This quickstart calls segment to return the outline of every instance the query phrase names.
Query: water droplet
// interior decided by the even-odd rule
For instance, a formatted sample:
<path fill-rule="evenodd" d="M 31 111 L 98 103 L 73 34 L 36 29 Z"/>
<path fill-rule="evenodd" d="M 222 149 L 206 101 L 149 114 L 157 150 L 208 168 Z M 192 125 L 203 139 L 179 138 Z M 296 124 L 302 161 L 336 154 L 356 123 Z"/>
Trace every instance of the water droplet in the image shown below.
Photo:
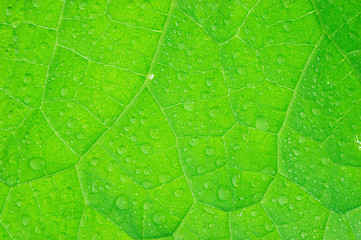
<path fill-rule="evenodd" d="M 24 81 L 25 83 L 29 83 L 32 82 L 33 77 L 32 76 L 31 74 L 25 74 L 24 77 Z"/>
<path fill-rule="evenodd" d="M 214 118 L 219 117 L 220 113 L 220 110 L 218 106 L 215 106 L 211 108 L 209 113 L 212 118 Z"/>
<path fill-rule="evenodd" d="M 282 55 L 278 55 L 277 58 L 277 63 L 280 65 L 284 65 L 286 62 L 286 60 L 284 56 Z"/>
<path fill-rule="evenodd" d="M 84 1 L 79 4 L 79 9 L 84 10 L 86 9 L 87 4 L 88 3 Z"/>
<path fill-rule="evenodd" d="M 267 131 L 269 128 L 270 127 L 268 123 L 266 118 L 260 117 L 258 119 L 257 117 L 256 124 L 256 128 L 257 128 L 263 131 Z"/>
<path fill-rule="evenodd" d="M 306 239 L 308 235 L 306 232 L 301 232 L 301 237 L 302 239 Z"/>
<path fill-rule="evenodd" d="M 207 190 L 211 188 L 212 188 L 213 185 L 211 181 L 209 180 L 207 180 L 204 184 L 204 188 Z"/>
<path fill-rule="evenodd" d="M 90 161 L 90 163 L 89 161 L 90 165 L 94 166 L 98 164 L 99 159 L 97 157 L 93 157 Z"/>
<path fill-rule="evenodd" d="M 123 155 L 125 153 L 126 149 L 124 145 L 120 145 L 122 146 L 119 146 L 117 150 L 118 154 Z"/>
<path fill-rule="evenodd" d="M 118 209 L 122 210 L 126 208 L 127 204 L 127 202 L 125 198 L 121 196 L 119 196 L 116 200 L 115 205 Z"/>
<path fill-rule="evenodd" d="M 220 200 L 225 201 L 230 200 L 232 196 L 229 187 L 225 186 L 226 185 L 221 185 L 218 189 L 217 191 L 218 197 Z"/>
<path fill-rule="evenodd" d="M 171 179 L 171 175 L 169 174 L 162 174 L 159 178 L 160 182 L 164 184 L 165 183 L 169 182 Z"/>
<path fill-rule="evenodd" d="M 296 201 L 297 199 L 298 201 L 303 199 L 303 195 L 297 195 L 296 197 Z"/>
<path fill-rule="evenodd" d="M 8 7 L 6 10 L 6 14 L 7 16 L 11 16 L 13 12 L 13 8 L 12 7 Z"/>
<path fill-rule="evenodd" d="M 24 103 L 26 104 L 30 104 L 31 102 L 31 98 L 28 96 L 27 95 L 24 99 Z"/>
<path fill-rule="evenodd" d="M 65 96 L 69 93 L 69 89 L 66 87 L 62 87 L 61 91 L 61 95 L 64 97 Z"/>
<path fill-rule="evenodd" d="M 141 8 L 147 10 L 152 10 L 153 8 L 153 7 L 150 1 L 145 1 L 141 4 Z"/>
<path fill-rule="evenodd" d="M 214 155 L 215 150 L 214 149 L 213 147 L 207 147 L 205 151 L 208 156 L 210 156 Z"/>
<path fill-rule="evenodd" d="M 282 206 L 287 204 L 288 202 L 288 197 L 285 195 L 281 195 L 278 200 L 278 203 Z"/>
<path fill-rule="evenodd" d="M 306 114 L 303 112 L 301 112 L 300 115 L 301 118 L 304 119 L 306 118 Z"/>
<path fill-rule="evenodd" d="M 188 111 L 193 111 L 193 107 L 194 105 L 190 103 L 187 104 L 186 102 L 185 104 L 183 104 L 184 109 Z"/>
<path fill-rule="evenodd" d="M 151 138 L 155 139 L 155 140 L 160 138 L 159 129 L 157 128 L 153 128 L 155 129 L 151 129 L 149 133 L 151 137 Z"/>
<path fill-rule="evenodd" d="M 191 157 L 187 157 L 185 160 L 186 163 L 188 164 L 192 162 L 192 158 Z"/>
<path fill-rule="evenodd" d="M 202 165 L 201 165 L 197 167 L 197 174 L 204 174 L 206 170 L 204 166 Z"/>
<path fill-rule="evenodd" d="M 25 227 L 30 225 L 31 224 L 31 220 L 30 216 L 29 216 L 25 214 L 23 214 L 21 220 L 22 218 L 22 223 L 24 227 L 25 225 Z"/>
<path fill-rule="evenodd" d="M 142 184 L 144 188 L 149 189 L 154 185 L 149 181 L 143 181 Z"/>
<path fill-rule="evenodd" d="M 254 209 L 251 213 L 251 217 L 252 216 L 254 217 L 258 215 L 258 212 L 255 210 Z"/>
<path fill-rule="evenodd" d="M 353 32 L 349 32 L 349 37 L 354 40 L 358 39 L 358 37 L 357 33 Z"/>
<path fill-rule="evenodd" d="M 274 229 L 272 223 L 271 223 L 267 221 L 265 221 L 265 229 L 270 232 L 271 231 Z"/>
<path fill-rule="evenodd" d="M 67 125 L 69 128 L 73 128 L 75 124 L 74 125 L 74 120 L 71 118 L 67 121 Z"/>
<path fill-rule="evenodd" d="M 18 207 L 21 207 L 23 205 L 23 201 L 22 200 L 18 200 L 16 203 Z"/>
<path fill-rule="evenodd" d="M 180 188 L 178 189 L 176 189 L 174 193 L 174 194 L 176 197 L 180 197 L 184 194 L 184 190 Z"/>
<path fill-rule="evenodd" d="M 295 156 L 300 156 L 301 151 L 298 149 L 294 149 L 294 152 Z"/>
<path fill-rule="evenodd" d="M 39 0 L 32 0 L 32 3 L 35 8 L 39 7 Z"/>
<path fill-rule="evenodd" d="M 31 158 L 29 162 L 30 164 L 30 166 L 33 170 L 40 171 L 45 169 L 45 166 L 44 159 L 39 157 L 33 157 L 35 158 Z"/>
<path fill-rule="evenodd" d="M 240 186 L 241 182 L 241 175 L 234 175 L 232 178 L 232 184 L 235 188 L 236 187 Z"/>
<path fill-rule="evenodd" d="M 313 108 L 312 111 L 312 113 L 316 116 L 320 115 L 320 110 L 316 108 Z"/>
<path fill-rule="evenodd" d="M 160 214 L 161 213 L 156 213 L 152 215 L 152 221 L 157 225 L 161 225 L 165 224 L 165 216 Z"/>
<path fill-rule="evenodd" d="M 290 32 L 291 28 L 291 23 L 290 22 L 287 22 L 283 23 L 283 28 L 286 32 Z"/>
<path fill-rule="evenodd" d="M 148 155 L 152 154 L 153 150 L 152 152 L 153 148 L 152 150 L 152 145 L 151 145 L 148 143 L 144 143 L 142 144 L 141 145 L 141 149 L 144 154 Z"/>

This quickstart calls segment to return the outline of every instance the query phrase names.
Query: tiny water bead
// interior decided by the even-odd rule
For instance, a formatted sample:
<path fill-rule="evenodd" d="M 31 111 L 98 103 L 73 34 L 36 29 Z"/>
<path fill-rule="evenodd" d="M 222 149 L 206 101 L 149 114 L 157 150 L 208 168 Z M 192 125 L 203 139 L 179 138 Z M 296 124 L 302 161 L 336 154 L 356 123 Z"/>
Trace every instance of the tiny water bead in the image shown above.
<path fill-rule="evenodd" d="M 99 158 L 95 157 L 91 158 L 91 159 L 89 163 L 91 164 L 89 165 L 96 166 L 99 162 Z"/>
<path fill-rule="evenodd" d="M 62 87 L 61 90 L 61 96 L 65 97 L 66 96 L 68 95 L 69 91 L 70 90 L 66 87 Z"/>
<path fill-rule="evenodd" d="M 152 80 L 154 78 L 154 74 L 149 74 L 147 75 L 148 79 Z"/>

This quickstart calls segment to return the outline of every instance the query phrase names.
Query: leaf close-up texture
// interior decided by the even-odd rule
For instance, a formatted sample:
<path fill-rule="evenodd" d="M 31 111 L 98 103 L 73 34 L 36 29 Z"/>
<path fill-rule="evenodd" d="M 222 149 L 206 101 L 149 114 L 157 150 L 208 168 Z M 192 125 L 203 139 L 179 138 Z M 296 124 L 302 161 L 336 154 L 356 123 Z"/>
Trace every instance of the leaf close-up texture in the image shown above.
<path fill-rule="evenodd" d="M 34 240 L 73 239 L 95 240 L 130 239 L 194 240 L 199 239 L 290 239 L 361 240 L 361 0 L 0 0 L 0 239 Z"/>

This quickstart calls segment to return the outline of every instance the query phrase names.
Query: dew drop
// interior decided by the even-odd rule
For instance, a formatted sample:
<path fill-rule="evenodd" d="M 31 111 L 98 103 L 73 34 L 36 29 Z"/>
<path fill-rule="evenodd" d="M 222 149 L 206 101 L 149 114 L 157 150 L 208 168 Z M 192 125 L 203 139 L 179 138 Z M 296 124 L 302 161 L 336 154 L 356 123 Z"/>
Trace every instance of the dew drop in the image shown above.
<path fill-rule="evenodd" d="M 32 0 L 32 3 L 35 8 L 39 7 L 39 0 Z"/>
<path fill-rule="evenodd" d="M 220 114 L 220 110 L 218 106 L 215 106 L 211 108 L 209 113 L 212 118 L 215 118 L 219 116 Z"/>
<path fill-rule="evenodd" d="M 296 201 L 297 199 L 298 201 L 303 199 L 303 196 L 301 195 L 297 195 L 296 197 Z"/>
<path fill-rule="evenodd" d="M 23 205 L 23 201 L 22 200 L 18 200 L 16 203 L 18 207 L 21 207 Z"/>
<path fill-rule="evenodd" d="M 210 156 L 214 155 L 215 150 L 214 149 L 213 147 L 207 147 L 205 151 L 208 156 Z"/>
<path fill-rule="evenodd" d="M 174 194 L 176 197 L 180 197 L 184 194 L 184 190 L 180 188 L 178 189 L 176 189 L 174 193 Z"/>
<path fill-rule="evenodd" d="M 209 180 L 207 180 L 204 184 L 204 188 L 207 190 L 211 188 L 212 188 L 212 182 Z"/>
<path fill-rule="evenodd" d="M 30 225 L 31 224 L 31 220 L 30 216 L 29 216 L 25 214 L 21 216 L 23 217 L 21 218 L 23 226 L 25 226 L 25 227 Z"/>
<path fill-rule="evenodd" d="M 31 158 L 29 162 L 30 164 L 30 166 L 33 170 L 40 171 L 45 169 L 45 166 L 44 159 L 39 157 L 33 157 L 35 158 Z"/>
<path fill-rule="evenodd" d="M 27 83 L 33 82 L 32 81 L 33 78 L 31 74 L 25 74 L 24 78 L 24 82 Z"/>
<path fill-rule="evenodd" d="M 286 60 L 284 56 L 282 55 L 278 55 L 277 58 L 277 63 L 280 65 L 284 65 L 286 62 Z"/>
<path fill-rule="evenodd" d="M 151 129 L 149 132 L 150 135 L 152 139 L 156 139 L 155 140 L 160 138 L 159 129 L 157 128 L 153 128 L 155 129 Z"/>
<path fill-rule="evenodd" d="M 122 146 L 119 146 L 117 150 L 118 154 L 123 155 L 125 153 L 126 149 L 124 145 L 120 145 Z"/>
<path fill-rule="evenodd" d="M 270 222 L 266 221 L 265 222 L 265 229 L 270 232 L 271 231 L 274 229 L 272 224 Z"/>
<path fill-rule="evenodd" d="M 74 120 L 73 119 L 69 119 L 67 122 L 67 126 L 70 128 L 73 128 L 75 124 L 74 125 Z"/>
<path fill-rule="evenodd" d="M 119 196 L 116 200 L 115 205 L 118 209 L 122 210 L 126 208 L 127 204 L 127 202 L 125 198 L 121 196 Z"/>
<path fill-rule="evenodd" d="M 26 104 L 30 104 L 32 100 L 31 99 L 29 96 L 26 96 L 24 99 L 24 103 Z"/>
<path fill-rule="evenodd" d="M 235 188 L 236 187 L 240 186 L 241 182 L 241 176 L 239 175 L 234 175 L 232 178 L 232 184 Z"/>
<path fill-rule="evenodd" d="M 217 192 L 218 198 L 223 201 L 226 201 L 231 199 L 231 192 L 229 188 L 230 187 L 224 186 L 226 185 L 222 185 L 218 188 Z"/>
<path fill-rule="evenodd" d="M 201 165 L 197 167 L 197 174 L 202 175 L 200 174 L 204 174 L 206 170 L 204 166 L 202 165 Z"/>
<path fill-rule="evenodd" d="M 7 16 L 11 16 L 13 12 L 13 8 L 12 7 L 8 7 L 6 10 L 6 14 Z"/>
<path fill-rule="evenodd" d="M 156 213 L 152 215 L 152 220 L 154 223 L 155 224 L 159 226 L 165 224 L 165 216 L 160 214 L 161 213 Z"/>
<path fill-rule="evenodd" d="M 269 129 L 269 125 L 266 119 L 267 118 L 260 117 L 258 119 L 257 117 L 256 124 L 256 128 L 257 128 L 263 131 L 267 131 Z"/>
<path fill-rule="evenodd" d="M 281 195 L 278 200 L 278 203 L 282 206 L 287 204 L 288 202 L 288 197 L 285 195 Z"/>
<path fill-rule="evenodd" d="M 98 164 L 99 159 L 97 157 L 93 157 L 90 161 L 90 163 L 89 161 L 90 165 L 94 166 Z"/>
<path fill-rule="evenodd" d="M 148 155 L 152 154 L 152 145 L 151 145 L 148 143 L 144 143 L 142 144 L 141 145 L 141 149 L 144 154 Z"/>
<path fill-rule="evenodd" d="M 62 87 L 61 91 L 61 95 L 64 97 L 65 96 L 69 93 L 69 89 L 66 87 Z"/>

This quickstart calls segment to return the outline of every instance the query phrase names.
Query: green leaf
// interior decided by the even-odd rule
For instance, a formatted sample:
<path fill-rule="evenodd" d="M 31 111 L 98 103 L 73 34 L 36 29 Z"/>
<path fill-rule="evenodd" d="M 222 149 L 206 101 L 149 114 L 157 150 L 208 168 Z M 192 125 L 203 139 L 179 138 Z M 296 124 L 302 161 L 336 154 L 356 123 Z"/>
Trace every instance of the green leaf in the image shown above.
<path fill-rule="evenodd" d="M 202 0 L 5 0 L 0 3 L 0 163 L 0 239 L 7 239 L 325 239 L 361 239 L 361 3 L 356 0 L 335 1 L 329 0 Z"/>

